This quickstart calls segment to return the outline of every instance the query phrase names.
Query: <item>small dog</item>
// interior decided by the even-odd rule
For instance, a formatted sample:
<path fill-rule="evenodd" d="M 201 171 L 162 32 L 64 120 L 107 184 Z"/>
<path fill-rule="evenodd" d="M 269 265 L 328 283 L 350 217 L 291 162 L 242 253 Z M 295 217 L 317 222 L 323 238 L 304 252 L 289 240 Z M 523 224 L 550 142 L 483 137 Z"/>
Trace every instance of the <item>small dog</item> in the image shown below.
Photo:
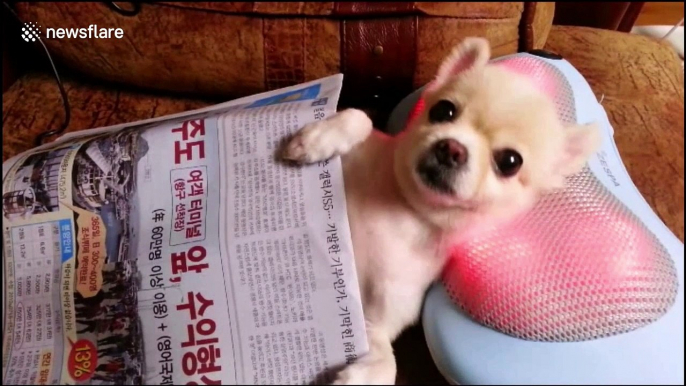
<path fill-rule="evenodd" d="M 467 38 L 441 64 L 436 77 L 424 93 L 425 109 L 404 132 L 393 138 L 374 130 L 366 113 L 353 109 L 344 110 L 326 119 L 305 126 L 290 139 L 282 154 L 282 158 L 300 163 L 312 163 L 341 155 L 349 219 L 370 351 L 337 374 L 335 384 L 394 384 L 396 375 L 396 364 L 391 343 L 404 329 L 417 321 L 426 290 L 439 276 L 447 260 L 449 247 L 468 230 L 506 220 L 531 207 L 542 192 L 564 186 L 565 177 L 580 171 L 600 142 L 600 134 L 595 124 L 566 126 L 559 121 L 554 102 L 526 77 L 489 63 L 490 49 L 488 42 L 481 38 Z"/>

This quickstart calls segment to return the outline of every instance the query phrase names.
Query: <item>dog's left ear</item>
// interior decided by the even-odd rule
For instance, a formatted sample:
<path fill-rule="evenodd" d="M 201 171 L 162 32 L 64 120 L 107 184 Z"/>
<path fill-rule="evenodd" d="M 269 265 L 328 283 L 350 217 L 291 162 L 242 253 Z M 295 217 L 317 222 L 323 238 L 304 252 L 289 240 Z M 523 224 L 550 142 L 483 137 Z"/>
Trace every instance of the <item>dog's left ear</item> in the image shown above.
<path fill-rule="evenodd" d="M 429 86 L 430 89 L 438 89 L 451 78 L 467 71 L 483 68 L 490 59 L 490 46 L 487 39 L 478 37 L 471 37 L 464 40 L 452 50 L 451 54 L 443 61 L 434 80 Z"/>
<path fill-rule="evenodd" d="M 564 128 L 565 136 L 563 149 L 558 160 L 558 172 L 561 177 L 566 177 L 574 174 L 580 171 L 584 166 L 593 153 L 597 151 L 601 143 L 601 137 L 599 128 L 597 124 L 593 123 L 589 124 L 568 126 Z"/>

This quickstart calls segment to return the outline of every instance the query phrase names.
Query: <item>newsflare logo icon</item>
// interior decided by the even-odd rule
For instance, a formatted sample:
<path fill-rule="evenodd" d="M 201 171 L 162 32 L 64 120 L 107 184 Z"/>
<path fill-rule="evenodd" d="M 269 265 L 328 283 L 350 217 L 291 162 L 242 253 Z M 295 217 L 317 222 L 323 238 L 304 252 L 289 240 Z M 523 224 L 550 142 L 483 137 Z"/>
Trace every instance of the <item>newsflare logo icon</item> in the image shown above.
<path fill-rule="evenodd" d="M 96 25 L 92 24 L 85 28 L 53 28 L 49 27 L 45 28 L 45 39 L 72 39 L 76 38 L 83 39 L 112 39 L 110 38 L 122 39 L 124 35 L 123 28 L 100 28 Z M 22 28 L 22 38 L 27 42 L 34 42 L 42 38 L 41 26 L 29 21 Z"/>
<path fill-rule="evenodd" d="M 35 42 L 39 38 L 41 33 L 39 27 L 35 23 L 29 22 L 24 24 L 26 25 L 22 29 L 22 38 L 27 42 Z"/>

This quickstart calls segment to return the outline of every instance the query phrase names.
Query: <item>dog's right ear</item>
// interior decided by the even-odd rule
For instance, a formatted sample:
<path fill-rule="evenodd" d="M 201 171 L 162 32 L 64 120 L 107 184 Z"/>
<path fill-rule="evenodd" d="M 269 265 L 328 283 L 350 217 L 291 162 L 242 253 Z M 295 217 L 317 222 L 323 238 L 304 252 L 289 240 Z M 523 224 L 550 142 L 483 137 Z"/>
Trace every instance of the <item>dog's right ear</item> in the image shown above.
<path fill-rule="evenodd" d="M 490 58 L 490 46 L 487 39 L 478 37 L 471 37 L 464 40 L 452 50 L 451 54 L 445 59 L 441 65 L 433 82 L 426 88 L 434 90 L 439 88 L 451 78 L 464 72 L 482 68 L 486 65 Z"/>
<path fill-rule="evenodd" d="M 579 172 L 587 162 L 591 155 L 597 151 L 601 144 L 602 140 L 599 126 L 595 123 L 588 123 L 590 124 L 572 125 L 565 128 L 565 142 L 563 150 L 559 155 L 558 164 L 558 171 L 561 176 L 566 177 Z"/>

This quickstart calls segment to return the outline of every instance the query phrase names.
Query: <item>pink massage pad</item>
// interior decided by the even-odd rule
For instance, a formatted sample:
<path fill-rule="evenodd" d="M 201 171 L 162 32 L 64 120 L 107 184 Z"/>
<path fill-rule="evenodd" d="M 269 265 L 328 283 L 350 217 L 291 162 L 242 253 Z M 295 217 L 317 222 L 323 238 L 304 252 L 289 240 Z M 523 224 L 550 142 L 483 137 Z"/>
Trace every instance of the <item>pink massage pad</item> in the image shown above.
<path fill-rule="evenodd" d="M 675 267 L 665 249 L 643 223 L 607 190 L 587 168 L 569 179 L 566 189 L 545 195 L 531 211 L 503 225 L 479 231 L 453 247 L 442 281 L 454 301 L 476 321 L 507 334 L 529 340 L 546 341 L 581 341 L 614 335 L 635 329 L 655 321 L 670 308 L 676 298 L 677 282 Z M 556 102 L 561 120 L 575 123 L 574 96 L 564 76 L 554 67 L 536 57 L 519 56 L 497 62 L 508 69 L 529 77 Z M 410 121 L 420 115 L 424 108 L 423 97 L 411 112 Z"/>

